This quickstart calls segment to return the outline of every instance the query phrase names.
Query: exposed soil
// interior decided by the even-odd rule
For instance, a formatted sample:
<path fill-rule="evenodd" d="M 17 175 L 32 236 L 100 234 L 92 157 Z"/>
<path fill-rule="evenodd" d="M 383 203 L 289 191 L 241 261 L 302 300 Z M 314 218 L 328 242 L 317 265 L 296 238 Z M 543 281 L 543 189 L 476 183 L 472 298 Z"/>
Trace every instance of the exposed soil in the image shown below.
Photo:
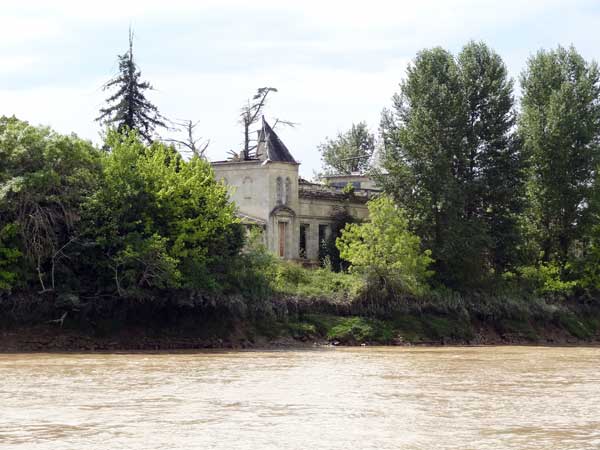
<path fill-rule="evenodd" d="M 391 343 L 328 340 L 318 336 L 306 336 L 301 339 L 295 339 L 290 336 L 280 336 L 275 338 L 259 337 L 247 330 L 239 323 L 227 338 L 209 338 L 197 336 L 183 336 L 176 330 L 163 330 L 159 332 L 139 328 L 125 330 L 109 336 L 96 336 L 77 330 L 65 329 L 52 325 L 31 326 L 0 331 L 0 353 L 25 352 L 94 352 L 211 349 L 254 349 L 297 348 L 330 345 L 394 345 L 398 346 L 481 345 L 600 345 L 600 335 L 584 340 L 576 338 L 563 329 L 552 326 L 545 327 L 537 338 L 517 333 L 500 333 L 492 327 L 479 324 L 476 328 L 473 339 L 467 341 L 448 338 L 437 340 L 429 340 L 425 339 L 409 341 L 399 334 Z"/>

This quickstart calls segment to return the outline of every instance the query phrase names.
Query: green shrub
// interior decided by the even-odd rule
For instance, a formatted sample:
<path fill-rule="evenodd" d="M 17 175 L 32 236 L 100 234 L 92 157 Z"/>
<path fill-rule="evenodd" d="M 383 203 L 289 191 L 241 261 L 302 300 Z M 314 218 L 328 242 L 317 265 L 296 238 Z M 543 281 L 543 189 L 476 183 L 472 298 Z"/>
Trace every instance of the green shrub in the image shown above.
<path fill-rule="evenodd" d="M 414 294 L 421 294 L 427 290 L 427 279 L 433 274 L 428 268 L 433 261 L 428 250 L 423 252 L 420 247 L 421 243 L 419 238 L 408 230 L 408 220 L 404 211 L 396 206 L 389 197 L 382 196 L 368 203 L 370 222 L 359 224 L 348 224 L 337 242 L 341 257 L 351 263 L 351 270 L 364 275 L 373 284 Z"/>
<path fill-rule="evenodd" d="M 528 285 L 532 287 L 537 294 L 560 294 L 569 295 L 577 285 L 577 281 L 567 281 L 563 279 L 560 266 L 555 262 L 541 263 L 536 266 L 529 266 L 521 267 L 519 270 L 523 281 Z"/>
<path fill-rule="evenodd" d="M 392 342 L 394 335 L 393 328 L 390 323 L 379 320 L 353 316 L 354 317 L 344 317 L 321 314 L 312 314 L 304 316 L 304 320 L 314 326 L 316 331 L 321 335 L 332 341 L 339 341 L 343 343 L 361 343 L 372 342 L 383 343 Z"/>
<path fill-rule="evenodd" d="M 5 291 L 10 291 L 18 281 L 19 269 L 18 264 L 21 259 L 22 254 L 16 245 L 16 239 L 17 229 L 16 224 L 8 224 L 3 227 L 2 228 L 0 223 L 0 292 Z"/>
<path fill-rule="evenodd" d="M 306 339 L 314 337 L 318 334 L 315 325 L 307 322 L 298 322 L 292 321 L 287 323 L 287 327 L 290 334 L 293 338 L 298 339 Z"/>
<path fill-rule="evenodd" d="M 299 297 L 316 298 L 327 298 L 333 301 L 349 301 L 355 298 L 364 286 L 363 279 L 355 274 L 338 272 L 334 272 L 326 268 L 305 268 L 295 263 L 286 261 L 278 261 L 276 265 L 275 274 L 273 281 L 273 290 L 278 293 Z"/>

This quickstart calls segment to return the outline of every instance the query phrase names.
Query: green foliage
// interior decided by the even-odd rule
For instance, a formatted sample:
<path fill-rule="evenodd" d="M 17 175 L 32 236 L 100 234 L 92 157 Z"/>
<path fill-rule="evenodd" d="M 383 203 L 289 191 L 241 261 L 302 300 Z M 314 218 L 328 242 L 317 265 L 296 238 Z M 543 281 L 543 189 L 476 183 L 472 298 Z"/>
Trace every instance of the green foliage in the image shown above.
<path fill-rule="evenodd" d="M 540 337 L 530 322 L 527 318 L 521 318 L 517 319 L 513 318 L 503 318 L 498 321 L 497 327 L 502 334 L 506 334 L 515 335 L 519 337 L 524 338 L 529 341 L 534 341 Z"/>
<path fill-rule="evenodd" d="M 262 230 L 256 227 L 249 230 L 245 241 L 245 245 L 241 254 L 231 260 L 229 264 L 227 274 L 222 280 L 225 293 L 229 293 L 233 292 L 237 293 L 242 292 L 246 298 L 254 300 L 265 300 L 271 296 L 273 287 L 272 284 L 276 276 L 277 261 L 273 254 L 268 251 L 264 242 Z"/>
<path fill-rule="evenodd" d="M 320 244 L 320 258 L 322 262 L 327 262 L 330 266 L 331 270 L 338 272 L 347 270 L 349 267 L 349 263 L 340 257 L 340 253 L 336 243 L 337 239 L 341 236 L 343 230 L 347 224 L 354 223 L 358 223 L 358 220 L 349 213 L 346 209 L 342 209 L 333 216 L 333 220 L 331 224 L 331 231 L 328 237 Z"/>
<path fill-rule="evenodd" d="M 420 239 L 408 230 L 408 221 L 405 213 L 401 208 L 397 207 L 389 197 L 382 196 L 368 203 L 370 222 L 360 224 L 348 224 L 337 242 L 341 257 L 350 262 L 352 271 L 365 274 L 371 282 L 382 283 L 388 286 L 396 287 L 403 291 L 411 293 L 420 293 L 425 290 L 427 278 L 432 274 L 427 268 L 432 262 L 429 251 L 420 251 Z"/>
<path fill-rule="evenodd" d="M 372 342 L 383 343 L 388 343 L 392 341 L 394 333 L 390 323 L 380 320 L 354 316 L 348 317 L 344 317 L 321 314 L 309 314 L 304 317 L 305 321 L 314 326 L 317 332 L 331 341 L 337 341 L 351 344 Z"/>
<path fill-rule="evenodd" d="M 364 287 L 364 283 L 362 279 L 353 274 L 345 273 L 337 273 L 325 268 L 321 268 L 309 269 L 292 262 L 278 261 L 276 263 L 274 277 L 272 284 L 274 292 L 298 297 L 311 298 L 328 298 L 333 301 L 349 301 L 355 298 Z"/>
<path fill-rule="evenodd" d="M 349 196 L 353 194 L 355 190 L 354 186 L 353 184 L 349 182 L 342 188 L 342 192 L 347 195 Z"/>
<path fill-rule="evenodd" d="M 424 247 L 432 250 L 438 280 L 452 287 L 466 288 L 482 284 L 492 272 L 500 272 L 514 263 L 518 242 L 517 217 L 520 210 L 520 160 L 517 141 L 513 137 L 514 112 L 511 81 L 501 58 L 484 44 L 470 42 L 457 57 L 440 48 L 421 51 L 407 70 L 407 77 L 401 85 L 401 92 L 393 97 L 393 109 L 384 111 L 381 123 L 383 142 L 383 164 L 386 174 L 378 178 L 386 191 L 407 211 L 411 229 L 421 237 Z"/>
<path fill-rule="evenodd" d="M 18 280 L 19 271 L 18 264 L 22 255 L 21 251 L 16 247 L 17 243 L 17 227 L 15 223 L 5 225 L 0 230 L 0 292 L 5 291 L 10 291 Z"/>
<path fill-rule="evenodd" d="M 474 335 L 473 329 L 469 321 L 463 318 L 447 317 L 443 317 L 432 315 L 425 315 L 422 319 L 426 336 L 432 339 L 442 341 L 445 339 L 451 339 L 468 341 L 473 339 Z"/>
<path fill-rule="evenodd" d="M 525 266 L 518 269 L 524 282 L 529 284 L 539 294 L 570 294 L 577 285 L 577 281 L 565 281 L 561 275 L 561 267 L 555 262 L 541 263 L 536 266 Z"/>
<path fill-rule="evenodd" d="M 555 50 L 540 51 L 530 59 L 521 78 L 523 93 L 521 114 L 519 128 L 528 160 L 528 175 L 527 186 L 528 206 L 525 221 L 530 250 L 535 259 L 540 252 L 545 262 L 557 261 L 562 271 L 577 242 L 582 242 L 590 222 L 590 198 L 593 190 L 595 169 L 599 161 L 600 149 L 600 72 L 596 63 L 588 63 L 572 47 L 568 49 L 559 47 Z"/>
<path fill-rule="evenodd" d="M 563 312 L 558 314 L 557 315 L 557 321 L 560 326 L 568 331 L 570 334 L 579 339 L 588 339 L 592 338 L 600 327 L 600 323 L 598 319 L 588 318 L 584 319 L 572 314 Z"/>
<path fill-rule="evenodd" d="M 145 288 L 172 288 L 179 287 L 181 275 L 178 269 L 178 260 L 170 255 L 167 248 L 168 240 L 156 234 L 144 239 L 138 234 L 132 234 L 126 241 L 125 247 L 117 253 L 114 259 L 114 265 L 116 273 L 117 288 L 121 296 L 125 292 L 142 296 Z"/>
<path fill-rule="evenodd" d="M 369 166 L 375 147 L 374 135 L 370 133 L 365 122 L 352 125 L 351 129 L 343 133 L 339 133 L 335 139 L 326 139 L 326 142 L 320 145 L 319 148 L 322 158 L 324 170 L 327 174 L 350 174 L 354 172 L 364 172 Z"/>
<path fill-rule="evenodd" d="M 63 136 L 43 127 L 34 127 L 15 118 L 1 117 L 0 122 L 0 230 L 8 225 L 16 227 L 15 248 L 22 253 L 27 265 L 25 272 L 34 272 L 43 290 L 54 288 L 58 281 L 55 276 L 60 276 L 63 269 L 67 269 L 68 253 L 78 245 L 81 205 L 84 199 L 96 189 L 100 172 L 100 154 L 90 143 L 73 136 Z M 73 278 L 67 273 L 63 282 Z"/>
<path fill-rule="evenodd" d="M 579 283 L 582 287 L 595 292 L 600 292 L 600 225 L 595 225 L 592 229 L 588 237 L 589 243 L 583 258 L 577 263 L 577 270 Z"/>
<path fill-rule="evenodd" d="M 233 205 L 229 203 L 226 187 L 216 181 L 210 165 L 198 157 L 184 162 L 173 149 L 157 143 L 147 147 L 140 142 L 135 133 L 121 134 L 112 131 L 106 141 L 111 151 L 104 157 L 102 185 L 85 205 L 86 237 L 93 244 L 89 264 L 102 266 L 100 281 L 114 286 L 120 295 L 137 295 L 137 288 L 169 288 L 182 287 L 200 289 L 217 289 L 217 276 L 238 253 L 243 243 L 243 235 L 237 229 Z"/>
<path fill-rule="evenodd" d="M 304 322 L 300 322 L 292 321 L 287 323 L 287 327 L 290 334 L 293 338 L 298 339 L 308 339 L 317 335 L 317 331 L 315 325 L 310 323 Z"/>

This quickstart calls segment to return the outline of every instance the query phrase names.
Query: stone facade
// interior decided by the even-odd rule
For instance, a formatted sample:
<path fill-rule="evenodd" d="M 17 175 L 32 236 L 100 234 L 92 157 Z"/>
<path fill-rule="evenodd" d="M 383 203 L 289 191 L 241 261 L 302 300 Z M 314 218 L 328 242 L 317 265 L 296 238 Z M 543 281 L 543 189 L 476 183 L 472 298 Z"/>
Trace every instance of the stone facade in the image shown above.
<path fill-rule="evenodd" d="M 359 175 L 350 176 L 351 180 L 336 180 L 327 184 L 310 183 L 298 176 L 299 165 L 267 123 L 263 119 L 263 128 L 259 134 L 259 140 L 255 158 L 247 160 L 237 160 L 219 161 L 212 163 L 217 179 L 222 180 L 230 187 L 231 199 L 238 205 L 238 214 L 245 224 L 258 226 L 263 229 L 263 234 L 267 248 L 280 258 L 294 260 L 300 259 L 314 262 L 318 261 L 320 242 L 329 236 L 336 215 L 341 209 L 362 220 L 368 217 L 366 202 L 376 191 L 367 177 Z M 355 187 L 352 193 L 344 192 L 341 182 L 350 181 Z M 363 189 L 362 184 L 370 187 Z"/>

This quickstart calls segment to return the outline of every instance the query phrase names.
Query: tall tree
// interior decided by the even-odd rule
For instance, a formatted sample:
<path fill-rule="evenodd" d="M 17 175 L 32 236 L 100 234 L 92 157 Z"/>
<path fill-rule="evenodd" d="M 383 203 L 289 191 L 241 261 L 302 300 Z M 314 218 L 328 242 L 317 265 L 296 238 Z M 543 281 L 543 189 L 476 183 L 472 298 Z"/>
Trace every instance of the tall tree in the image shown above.
<path fill-rule="evenodd" d="M 410 214 L 411 225 L 427 248 L 432 249 L 438 279 L 451 286 L 469 286 L 483 281 L 493 269 L 500 271 L 510 265 L 516 242 L 516 220 L 519 210 L 520 163 L 518 143 L 513 136 L 514 120 L 512 84 L 501 58 L 484 44 L 472 42 L 465 46 L 457 58 L 440 48 L 421 51 L 408 69 L 406 79 L 401 85 L 401 92 L 393 97 L 393 109 L 384 111 L 381 123 L 383 143 L 383 167 L 389 173 L 380 179 L 384 187 Z"/>
<path fill-rule="evenodd" d="M 333 174 L 350 174 L 354 172 L 364 172 L 368 167 L 375 148 L 375 142 L 374 135 L 370 133 L 365 122 L 352 125 L 348 131 L 341 133 L 334 139 L 327 138 L 325 142 L 319 146 L 325 172 Z"/>
<path fill-rule="evenodd" d="M 434 268 L 439 280 L 450 284 L 458 278 L 454 272 L 463 265 L 461 256 L 465 255 L 469 244 L 462 215 L 464 201 L 460 176 L 466 166 L 466 159 L 464 141 L 467 114 L 457 64 L 450 53 L 440 48 L 420 51 L 407 70 L 407 77 L 401 84 L 401 92 L 393 97 L 393 110 L 383 112 L 382 133 L 385 146 L 383 154 L 383 167 L 388 174 L 380 179 L 383 186 L 407 212 L 411 227 L 422 239 L 423 246 L 432 250 L 435 261 Z"/>
<path fill-rule="evenodd" d="M 497 272 L 513 267 L 520 262 L 518 248 L 520 244 L 519 215 L 523 209 L 524 203 L 522 159 L 520 144 L 515 132 L 516 113 L 514 109 L 513 82 L 509 77 L 506 66 L 499 55 L 483 43 L 470 42 L 462 50 L 457 59 L 468 110 L 466 139 L 468 164 L 465 175 L 466 201 L 466 218 L 478 220 L 484 229 L 485 237 L 485 252 L 489 257 L 489 264 Z"/>
<path fill-rule="evenodd" d="M 154 130 L 158 127 L 166 127 L 164 119 L 159 112 L 156 106 L 151 103 L 145 96 L 145 91 L 153 89 L 149 82 L 141 80 L 141 73 L 134 60 L 133 49 L 133 31 L 129 29 L 129 48 L 127 52 L 118 56 L 119 62 L 119 74 L 110 80 L 103 86 L 103 90 L 116 90 L 116 92 L 107 99 L 108 106 L 100 109 L 100 115 L 95 119 L 104 124 L 116 125 L 117 129 L 121 131 L 126 128 L 137 131 L 147 141 L 151 143 Z"/>
<path fill-rule="evenodd" d="M 575 242 L 583 238 L 588 222 L 590 211 L 589 204 L 596 168 L 600 160 L 600 74 L 597 63 L 586 62 L 573 47 L 566 49 L 559 46 L 556 50 L 540 51 L 529 60 L 521 78 L 523 94 L 522 109 L 519 126 L 529 164 L 527 187 L 529 205 L 527 218 L 534 249 L 541 252 L 543 261 L 556 261 L 564 265 Z"/>

